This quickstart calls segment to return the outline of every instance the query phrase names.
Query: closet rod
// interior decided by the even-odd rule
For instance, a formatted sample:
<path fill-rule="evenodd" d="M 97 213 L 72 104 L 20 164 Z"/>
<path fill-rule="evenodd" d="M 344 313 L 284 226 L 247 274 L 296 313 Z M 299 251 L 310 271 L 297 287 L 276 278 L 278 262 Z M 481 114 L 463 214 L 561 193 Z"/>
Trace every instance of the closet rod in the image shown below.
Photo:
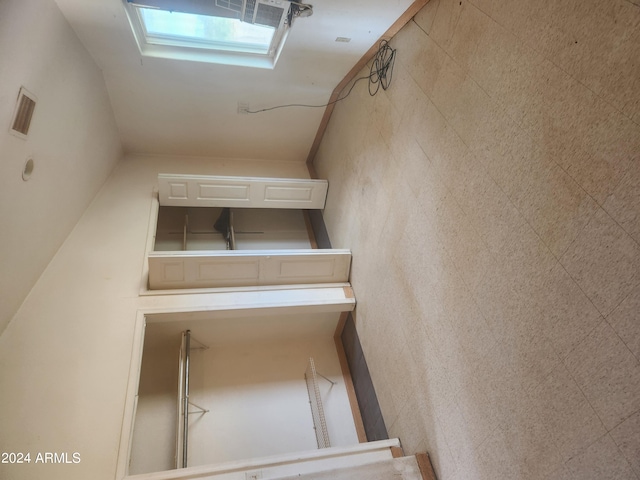
<path fill-rule="evenodd" d="M 177 468 L 186 468 L 188 465 L 188 441 L 189 415 L 197 413 L 204 414 L 210 411 L 190 401 L 190 360 L 191 350 L 207 350 L 209 347 L 196 339 L 191 337 L 191 330 L 186 330 L 182 332 L 182 343 L 180 359 L 180 370 L 182 374 L 180 382 L 179 414 L 183 415 L 181 420 L 178 416 L 178 432 L 176 446 L 176 458 Z M 198 410 L 190 413 L 190 405 Z M 192 341 L 201 346 L 191 347 Z M 177 460 L 181 457 L 181 462 Z M 179 435 L 181 430 L 182 436 Z"/>
<path fill-rule="evenodd" d="M 189 419 L 188 415 L 189 405 L 189 375 L 190 353 L 190 346 L 191 334 L 190 330 L 186 330 L 185 335 L 185 358 L 184 375 L 183 398 L 183 432 L 182 459 L 182 464 L 183 468 L 187 467 L 188 437 L 188 429 Z"/>

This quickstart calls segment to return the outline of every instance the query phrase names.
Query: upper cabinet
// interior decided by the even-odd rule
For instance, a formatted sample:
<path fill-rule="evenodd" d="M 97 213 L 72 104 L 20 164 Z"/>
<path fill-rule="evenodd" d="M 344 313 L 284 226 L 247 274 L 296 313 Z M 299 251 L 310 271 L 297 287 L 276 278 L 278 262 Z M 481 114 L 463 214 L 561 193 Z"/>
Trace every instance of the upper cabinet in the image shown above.
<path fill-rule="evenodd" d="M 309 224 L 305 221 L 304 210 L 324 208 L 328 185 L 327 180 L 181 175 L 160 174 L 159 179 L 159 206 L 153 249 L 149 254 L 149 289 L 164 289 L 201 288 L 299 284 L 335 283 L 348 281 L 351 256 L 349 249 L 314 249 L 315 242 Z"/>
<path fill-rule="evenodd" d="M 320 209 L 324 208 L 328 186 L 328 182 L 324 180 L 310 179 L 295 179 L 248 177 L 180 175 L 160 174 L 158 178 L 159 182 L 159 197 L 160 205 L 173 206 L 263 208 L 292 209 Z"/>

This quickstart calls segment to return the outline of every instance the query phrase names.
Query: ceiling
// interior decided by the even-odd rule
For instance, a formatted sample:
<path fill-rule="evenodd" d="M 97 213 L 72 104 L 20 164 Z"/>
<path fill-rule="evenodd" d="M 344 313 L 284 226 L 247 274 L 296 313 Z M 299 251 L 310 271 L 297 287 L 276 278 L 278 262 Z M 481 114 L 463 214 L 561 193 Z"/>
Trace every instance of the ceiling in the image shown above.
<path fill-rule="evenodd" d="M 237 114 L 238 102 L 248 103 L 251 111 L 287 103 L 324 104 L 335 87 L 362 56 L 410 5 L 412 0 L 312 0 L 314 15 L 296 19 L 275 69 L 270 70 L 143 57 L 139 54 L 121 0 L 55 0 L 84 45 L 102 70 L 125 152 L 296 161 L 305 162 L 325 108 L 287 108 L 256 114 Z M 337 37 L 352 38 L 349 43 L 335 42 Z M 355 88 L 367 88 L 363 83 Z"/>

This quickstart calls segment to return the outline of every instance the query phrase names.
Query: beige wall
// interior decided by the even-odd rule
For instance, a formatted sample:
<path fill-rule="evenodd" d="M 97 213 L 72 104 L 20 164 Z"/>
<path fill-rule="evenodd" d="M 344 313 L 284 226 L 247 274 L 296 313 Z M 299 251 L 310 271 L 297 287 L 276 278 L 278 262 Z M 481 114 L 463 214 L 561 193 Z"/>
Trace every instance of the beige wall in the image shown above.
<path fill-rule="evenodd" d="M 333 420 L 333 446 L 357 445 L 358 441 L 332 336 L 314 339 L 310 338 L 283 342 L 238 344 L 216 347 L 193 356 L 192 398 L 195 403 L 212 410 L 198 421 L 194 418 L 190 425 L 192 465 L 217 463 L 303 451 L 314 450 L 317 446 L 304 374 L 310 357 L 314 357 L 319 371 L 338 383 L 328 392 L 329 383 L 321 378 L 319 387 L 323 389 L 327 419 Z"/>
<path fill-rule="evenodd" d="M 176 456 L 181 453 L 176 451 L 179 367 L 178 360 L 181 344 L 181 335 L 175 334 L 161 343 L 150 348 L 145 348 L 140 373 L 140 380 L 129 466 L 129 473 L 134 474 L 175 469 Z M 149 329 L 146 334 L 148 338 Z"/>
<path fill-rule="evenodd" d="M 4 329 L 33 285 L 75 224 L 120 157 L 120 141 L 101 72 L 82 45 L 53 1 L 7 0 L 0 3 L 0 158 L 0 214 L 2 234 L 0 238 L 0 332 Z M 17 96 L 22 85 L 38 99 L 27 140 L 8 134 Z M 25 183 L 21 176 L 24 164 L 29 156 L 33 157 L 35 166 L 31 179 Z"/>

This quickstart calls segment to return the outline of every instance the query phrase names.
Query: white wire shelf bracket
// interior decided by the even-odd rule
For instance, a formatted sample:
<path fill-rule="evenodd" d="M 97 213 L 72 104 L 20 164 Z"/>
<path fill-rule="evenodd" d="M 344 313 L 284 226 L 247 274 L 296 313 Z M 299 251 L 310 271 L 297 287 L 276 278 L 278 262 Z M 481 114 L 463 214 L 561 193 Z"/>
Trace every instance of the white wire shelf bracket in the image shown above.
<path fill-rule="evenodd" d="M 318 377 L 322 377 L 333 385 L 336 383 L 317 372 L 313 358 L 309 358 L 309 362 L 305 373 L 305 377 L 315 432 L 318 448 L 328 448 L 331 446 L 324 412 L 323 404 L 318 383 Z"/>

